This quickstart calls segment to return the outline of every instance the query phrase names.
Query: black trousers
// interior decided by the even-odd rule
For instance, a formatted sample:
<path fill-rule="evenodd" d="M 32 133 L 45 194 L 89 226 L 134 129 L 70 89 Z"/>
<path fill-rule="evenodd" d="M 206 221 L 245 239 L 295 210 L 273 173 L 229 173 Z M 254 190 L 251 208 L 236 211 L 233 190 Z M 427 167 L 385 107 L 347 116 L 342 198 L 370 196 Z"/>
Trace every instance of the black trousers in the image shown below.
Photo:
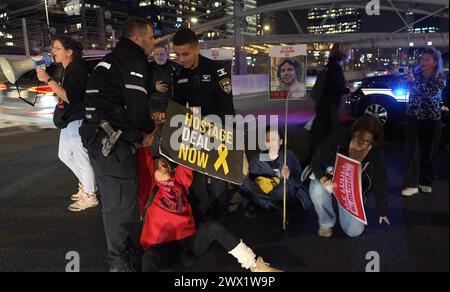
<path fill-rule="evenodd" d="M 215 221 L 210 221 L 200 225 L 196 233 L 191 237 L 184 240 L 164 244 L 152 247 L 146 250 L 144 254 L 142 268 L 142 272 L 154 272 L 172 270 L 178 270 L 193 264 L 195 260 L 206 254 L 211 245 L 216 241 L 228 252 L 234 249 L 240 243 L 223 225 Z"/>
<path fill-rule="evenodd" d="M 201 219 L 208 215 L 217 220 L 222 220 L 227 211 L 228 206 L 231 200 L 228 187 L 229 183 L 213 178 L 209 177 L 200 173 L 196 173 L 193 183 L 190 190 L 193 195 L 192 205 L 195 213 Z"/>
<path fill-rule="evenodd" d="M 136 242 L 139 238 L 139 212 L 137 206 L 138 183 L 136 155 L 133 148 L 128 144 L 124 142 L 120 142 L 107 158 L 101 154 L 101 146 L 100 141 L 95 141 L 88 150 L 92 165 L 94 169 L 98 183 L 103 206 L 102 210 L 104 226 L 108 250 L 107 261 L 109 267 L 113 269 L 118 268 L 129 267 L 132 263 L 131 255 L 133 251 L 133 242 L 135 247 L 137 247 Z"/>
<path fill-rule="evenodd" d="M 341 125 L 339 118 L 338 112 L 338 108 L 334 105 L 317 105 L 316 108 L 316 116 L 313 123 L 310 134 L 311 140 L 311 147 L 312 153 L 316 152 L 319 148 L 321 144 L 334 130 L 338 129 Z"/>
<path fill-rule="evenodd" d="M 405 188 L 415 188 L 419 185 L 432 186 L 435 176 L 435 162 L 438 151 L 442 128 L 442 122 L 439 120 L 429 120 L 421 121 L 409 116 L 407 116 L 405 131 L 406 137 L 406 149 L 405 153 L 406 165 L 406 175 L 404 179 L 403 186 Z"/>

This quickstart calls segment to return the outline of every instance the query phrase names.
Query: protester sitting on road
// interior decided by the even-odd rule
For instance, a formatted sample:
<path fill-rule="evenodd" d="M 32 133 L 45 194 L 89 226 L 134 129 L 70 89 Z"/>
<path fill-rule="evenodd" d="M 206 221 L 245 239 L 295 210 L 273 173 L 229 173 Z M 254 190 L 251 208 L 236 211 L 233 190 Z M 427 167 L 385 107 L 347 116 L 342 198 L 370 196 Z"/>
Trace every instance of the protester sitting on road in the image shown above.
<path fill-rule="evenodd" d="M 363 167 L 362 182 L 364 193 L 364 199 L 371 190 L 375 192 L 376 203 L 379 215 L 379 224 L 390 224 L 387 214 L 388 194 L 388 181 L 386 172 L 383 148 L 383 138 L 384 134 L 383 127 L 379 121 L 375 118 L 370 116 L 365 116 L 355 121 L 350 130 L 344 129 L 338 131 L 327 138 L 313 157 L 311 165 L 313 171 L 313 175 L 310 187 L 310 193 L 319 221 L 319 236 L 324 237 L 331 237 L 337 220 L 333 204 L 333 187 L 332 176 L 336 160 L 336 154 L 339 153 L 353 159 L 361 162 Z M 365 229 L 365 225 L 351 216 L 342 206 L 339 206 L 339 218 L 340 224 L 344 232 L 350 237 L 357 237 L 361 235 Z"/>
<path fill-rule="evenodd" d="M 287 178 L 287 201 L 292 204 L 298 203 L 303 211 L 312 205 L 309 196 L 308 192 L 301 181 L 301 176 L 302 170 L 298 159 L 292 151 L 288 150 L 287 155 L 287 165 L 284 165 L 284 153 L 282 146 L 284 141 L 278 129 L 272 129 L 269 127 L 266 131 L 266 146 L 269 153 L 261 153 L 255 156 L 250 163 L 249 174 L 240 189 L 240 194 L 249 201 L 244 204 L 245 208 L 244 215 L 248 218 L 254 218 L 258 207 L 262 207 L 266 210 L 272 208 L 280 210 L 284 198 L 284 178 Z"/>
<path fill-rule="evenodd" d="M 58 97 L 58 103 L 55 109 L 54 123 L 57 128 L 61 129 L 58 155 L 61 161 L 75 174 L 79 181 L 78 188 L 78 193 L 72 196 L 73 204 L 68 207 L 70 211 L 77 212 L 97 206 L 99 203 L 96 196 L 97 185 L 93 169 L 91 165 L 87 150 L 83 146 L 79 132 L 80 127 L 85 114 L 85 93 L 89 75 L 88 67 L 86 63 L 82 61 L 82 45 L 76 41 L 66 36 L 56 37 L 53 45 L 52 52 L 56 63 L 62 64 L 64 68 L 64 75 L 61 85 L 48 75 L 46 71 L 42 69 L 37 69 L 37 75 L 39 80 L 48 84 Z"/>
<path fill-rule="evenodd" d="M 407 79 L 412 83 L 410 97 L 407 108 L 407 114 L 405 130 L 406 144 L 406 173 L 403 184 L 402 195 L 408 197 L 418 194 L 419 190 L 423 193 L 429 194 L 432 193 L 432 186 L 435 176 L 434 166 L 439 148 L 442 127 L 442 98 L 443 92 L 446 86 L 446 77 L 443 71 L 443 60 L 440 52 L 431 47 L 424 50 L 420 65 L 414 73 L 410 72 Z"/>
<path fill-rule="evenodd" d="M 243 268 L 255 272 L 282 272 L 269 266 L 261 257 L 257 258 L 254 252 L 244 243 L 238 240 L 220 223 L 210 220 L 203 221 L 200 225 L 196 224 L 188 198 L 188 192 L 193 180 L 193 171 L 181 165 L 177 167 L 161 157 L 154 159 L 150 151 L 151 144 L 146 144 L 144 148 L 138 148 L 139 190 L 139 203 L 141 210 L 141 214 L 144 218 L 144 225 L 141 237 L 141 244 L 145 250 L 142 267 L 143 272 L 155 272 L 172 268 L 180 269 L 194 262 L 191 261 L 204 255 L 215 241 L 222 245 L 229 253 L 236 258 Z"/>

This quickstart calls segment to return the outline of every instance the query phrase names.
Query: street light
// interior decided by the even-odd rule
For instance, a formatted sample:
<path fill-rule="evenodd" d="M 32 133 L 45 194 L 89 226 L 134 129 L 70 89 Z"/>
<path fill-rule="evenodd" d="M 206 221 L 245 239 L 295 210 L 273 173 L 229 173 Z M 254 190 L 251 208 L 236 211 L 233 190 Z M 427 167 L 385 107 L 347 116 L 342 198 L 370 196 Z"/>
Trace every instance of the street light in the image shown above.
<path fill-rule="evenodd" d="M 199 18 L 193 17 L 191 19 L 191 23 L 193 24 L 197 24 L 199 20 L 197 19 Z"/>
<path fill-rule="evenodd" d="M 49 19 L 49 15 L 48 8 L 47 0 L 44 0 L 45 8 L 46 16 L 47 26 L 50 27 Z"/>
<path fill-rule="evenodd" d="M 264 27 L 264 31 L 268 32 L 269 30 L 270 32 L 271 28 L 269 25 L 265 25 Z"/>

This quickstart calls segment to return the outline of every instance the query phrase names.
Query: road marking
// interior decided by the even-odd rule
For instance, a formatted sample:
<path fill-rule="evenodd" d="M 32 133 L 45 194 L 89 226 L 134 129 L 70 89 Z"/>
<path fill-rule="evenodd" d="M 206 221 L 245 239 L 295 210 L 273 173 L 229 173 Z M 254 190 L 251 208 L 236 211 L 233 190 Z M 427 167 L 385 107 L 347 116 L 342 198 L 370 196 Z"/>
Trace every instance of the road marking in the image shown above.
<path fill-rule="evenodd" d="M 3 137 L 7 137 L 15 135 L 23 134 L 27 132 L 23 130 L 15 130 L 17 131 L 13 131 L 4 133 L 0 133 L 0 138 Z"/>

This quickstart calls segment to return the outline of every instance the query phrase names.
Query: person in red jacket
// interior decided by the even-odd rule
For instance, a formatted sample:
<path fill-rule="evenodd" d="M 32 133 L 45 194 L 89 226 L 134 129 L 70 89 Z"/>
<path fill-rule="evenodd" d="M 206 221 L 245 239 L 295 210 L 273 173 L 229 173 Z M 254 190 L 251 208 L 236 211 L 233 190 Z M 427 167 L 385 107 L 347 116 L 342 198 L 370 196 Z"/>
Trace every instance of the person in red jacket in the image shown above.
<path fill-rule="evenodd" d="M 171 269 L 178 269 L 191 264 L 190 260 L 201 257 L 207 252 L 212 243 L 216 241 L 224 247 L 230 254 L 236 258 L 243 268 L 256 272 L 282 272 L 271 267 L 260 257 L 256 257 L 255 253 L 244 243 L 238 240 L 221 224 L 215 221 L 207 221 L 198 226 L 195 224 L 188 198 L 188 192 L 193 180 L 193 171 L 187 167 L 181 166 L 173 167 L 171 163 L 163 158 L 153 158 L 149 147 L 138 148 L 139 192 L 139 204 L 144 222 L 141 238 L 141 244 L 145 251 L 143 257 L 142 272 L 154 272 Z"/>

